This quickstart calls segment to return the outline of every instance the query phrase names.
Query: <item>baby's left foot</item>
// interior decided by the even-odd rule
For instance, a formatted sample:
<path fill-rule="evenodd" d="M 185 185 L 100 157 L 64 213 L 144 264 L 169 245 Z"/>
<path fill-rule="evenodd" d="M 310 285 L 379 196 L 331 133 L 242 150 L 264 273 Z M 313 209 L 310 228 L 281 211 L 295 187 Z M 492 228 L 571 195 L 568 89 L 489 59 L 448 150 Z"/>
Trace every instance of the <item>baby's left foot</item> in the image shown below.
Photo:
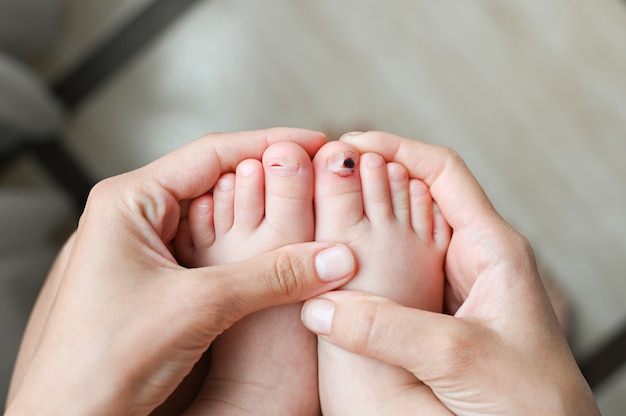
<path fill-rule="evenodd" d="M 434 203 L 426 185 L 418 180 L 410 180 L 405 167 L 394 163 L 387 164 L 378 154 L 367 153 L 360 156 L 353 147 L 344 142 L 330 142 L 320 149 L 314 158 L 315 180 L 315 196 L 316 240 L 346 243 L 354 251 L 358 264 L 357 275 L 342 288 L 363 291 L 386 297 L 405 306 L 438 312 L 442 310 L 444 281 L 443 262 L 450 238 L 450 229 Z M 350 353 L 320 338 L 318 349 L 320 393 L 323 413 L 331 415 L 348 414 L 370 415 L 389 414 L 412 414 L 416 409 L 408 410 L 399 399 L 408 389 L 421 397 L 431 398 L 432 392 L 406 370 Z M 418 409 L 428 415 L 430 410 Z"/>

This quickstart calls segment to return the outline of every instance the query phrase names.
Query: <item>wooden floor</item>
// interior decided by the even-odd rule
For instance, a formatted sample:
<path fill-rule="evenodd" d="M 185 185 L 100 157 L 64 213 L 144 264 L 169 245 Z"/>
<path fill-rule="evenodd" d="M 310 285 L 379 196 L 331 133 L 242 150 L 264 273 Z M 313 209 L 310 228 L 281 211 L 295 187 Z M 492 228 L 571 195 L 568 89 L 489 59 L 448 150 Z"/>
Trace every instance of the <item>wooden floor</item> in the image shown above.
<path fill-rule="evenodd" d="M 574 315 L 571 343 L 578 358 L 584 359 L 626 323 L 626 3 L 620 0 L 528 0 L 521 2 L 494 0 L 399 0 L 392 2 L 352 0 L 265 0 L 208 0 L 199 2 L 131 62 L 79 106 L 69 121 L 63 142 L 94 177 L 101 178 L 140 166 L 204 133 L 286 125 L 340 132 L 358 127 L 384 130 L 453 148 L 463 156 L 503 216 L 530 238 L 544 270 L 568 294 Z M 605 415 L 617 415 L 626 403 L 626 368 L 596 392 Z M 102 10 L 89 14 L 89 2 L 69 1 L 98 27 Z M 63 64 L 51 59 L 41 65 L 47 77 L 54 78 Z M 113 2 L 111 8 L 132 6 L 137 1 Z"/>

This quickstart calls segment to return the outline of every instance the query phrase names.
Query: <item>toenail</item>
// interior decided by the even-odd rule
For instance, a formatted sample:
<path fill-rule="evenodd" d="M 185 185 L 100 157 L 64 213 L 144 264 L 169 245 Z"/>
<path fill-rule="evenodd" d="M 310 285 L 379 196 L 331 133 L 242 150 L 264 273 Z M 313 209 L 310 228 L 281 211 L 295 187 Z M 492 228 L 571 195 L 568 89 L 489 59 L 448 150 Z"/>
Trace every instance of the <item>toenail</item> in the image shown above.
<path fill-rule="evenodd" d="M 398 182 L 402 182 L 407 180 L 408 178 L 408 173 L 406 170 L 402 169 L 389 169 L 388 174 L 389 180 L 391 181 Z"/>
<path fill-rule="evenodd" d="M 367 157 L 366 162 L 368 167 L 377 168 L 384 166 L 385 162 L 381 155 L 375 154 L 371 154 Z"/>
<path fill-rule="evenodd" d="M 218 181 L 216 185 L 217 188 L 222 191 L 230 191 L 234 189 L 234 182 L 232 178 L 233 177 L 223 177 L 218 180 Z"/>
<path fill-rule="evenodd" d="M 410 187 L 410 192 L 415 195 L 426 195 L 430 192 L 426 184 L 421 181 L 417 180 L 411 180 Z"/>
<path fill-rule="evenodd" d="M 265 165 L 269 171 L 279 176 L 292 176 L 298 173 L 301 168 L 301 164 L 297 161 L 293 159 L 285 157 L 276 157 L 265 161 Z"/>
<path fill-rule="evenodd" d="M 256 167 L 254 164 L 250 163 L 246 163 L 246 161 L 240 163 L 237 168 L 237 174 L 244 176 L 252 176 L 256 174 Z"/>
<path fill-rule="evenodd" d="M 358 154 L 354 152 L 350 151 L 346 151 L 332 154 L 328 157 L 326 166 L 328 170 L 334 173 L 339 176 L 343 177 L 352 175 L 356 170 L 357 163 L 358 159 Z"/>
<path fill-rule="evenodd" d="M 197 213 L 202 216 L 204 216 L 210 214 L 212 210 L 211 209 L 211 204 L 207 202 L 200 202 L 196 207 Z"/>

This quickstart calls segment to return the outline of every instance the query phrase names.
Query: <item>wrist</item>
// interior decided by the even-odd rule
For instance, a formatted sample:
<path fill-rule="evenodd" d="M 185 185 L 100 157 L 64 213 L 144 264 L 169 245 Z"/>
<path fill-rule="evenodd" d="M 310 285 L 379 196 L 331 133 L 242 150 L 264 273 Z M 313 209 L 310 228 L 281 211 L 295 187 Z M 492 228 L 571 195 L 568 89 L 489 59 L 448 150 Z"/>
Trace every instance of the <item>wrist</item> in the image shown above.
<path fill-rule="evenodd" d="M 11 401 L 7 407 L 5 415 L 36 415 L 40 416 L 53 415 L 120 414 L 129 414 L 128 410 L 130 406 L 121 384 L 106 377 L 107 372 L 90 366 L 80 359 L 75 360 L 73 364 L 64 360 L 62 366 L 60 361 L 50 360 L 43 361 L 35 357 Z"/>
<path fill-rule="evenodd" d="M 6 409 L 5 416 L 18 416 L 28 415 L 49 416 L 62 414 L 69 416 L 104 414 L 128 414 L 120 409 L 121 402 L 104 392 L 98 392 L 91 388 L 65 386 L 61 386 L 53 382 L 44 390 L 33 385 L 25 384 L 21 387 Z"/>
<path fill-rule="evenodd" d="M 601 415 L 599 408 L 591 390 L 585 379 L 580 374 L 580 378 L 570 382 L 570 387 L 565 390 L 560 398 L 561 412 L 560 414 L 565 415 L 597 416 Z"/>

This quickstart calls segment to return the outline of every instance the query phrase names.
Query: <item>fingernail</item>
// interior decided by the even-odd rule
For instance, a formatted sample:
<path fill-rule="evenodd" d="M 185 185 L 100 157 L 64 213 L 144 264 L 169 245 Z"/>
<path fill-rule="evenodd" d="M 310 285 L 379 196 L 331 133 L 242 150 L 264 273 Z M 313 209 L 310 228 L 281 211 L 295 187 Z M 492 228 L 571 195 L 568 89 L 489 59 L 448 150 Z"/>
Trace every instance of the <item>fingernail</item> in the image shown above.
<path fill-rule="evenodd" d="M 345 177 L 353 174 L 356 170 L 358 163 L 358 154 L 354 152 L 350 151 L 340 152 L 332 154 L 328 157 L 326 166 L 328 170 L 334 173 L 339 176 Z"/>
<path fill-rule="evenodd" d="M 345 246 L 336 246 L 322 251 L 317 254 L 315 261 L 316 270 L 320 280 L 328 282 L 341 279 L 351 274 L 355 268 L 355 262 L 352 254 Z"/>
<path fill-rule="evenodd" d="M 305 303 L 302 309 L 301 316 L 301 320 L 306 327 L 313 332 L 322 335 L 329 335 L 331 332 L 332 324 L 335 311 L 335 304 L 331 301 L 324 299 L 314 299 Z"/>
<path fill-rule="evenodd" d="M 364 133 L 365 132 L 357 131 L 354 131 L 350 132 L 343 134 L 339 140 L 341 141 L 345 141 L 349 142 L 353 141 L 351 139 L 355 138 L 360 135 Z"/>
<path fill-rule="evenodd" d="M 276 157 L 265 161 L 266 166 L 269 171 L 279 176 L 292 176 L 296 174 L 300 171 L 301 166 L 299 162 L 293 159 L 285 157 Z"/>
<path fill-rule="evenodd" d="M 361 131 L 350 131 L 352 132 L 348 132 L 342 135 L 342 139 L 344 137 L 355 136 L 363 134 L 363 132 Z"/>

